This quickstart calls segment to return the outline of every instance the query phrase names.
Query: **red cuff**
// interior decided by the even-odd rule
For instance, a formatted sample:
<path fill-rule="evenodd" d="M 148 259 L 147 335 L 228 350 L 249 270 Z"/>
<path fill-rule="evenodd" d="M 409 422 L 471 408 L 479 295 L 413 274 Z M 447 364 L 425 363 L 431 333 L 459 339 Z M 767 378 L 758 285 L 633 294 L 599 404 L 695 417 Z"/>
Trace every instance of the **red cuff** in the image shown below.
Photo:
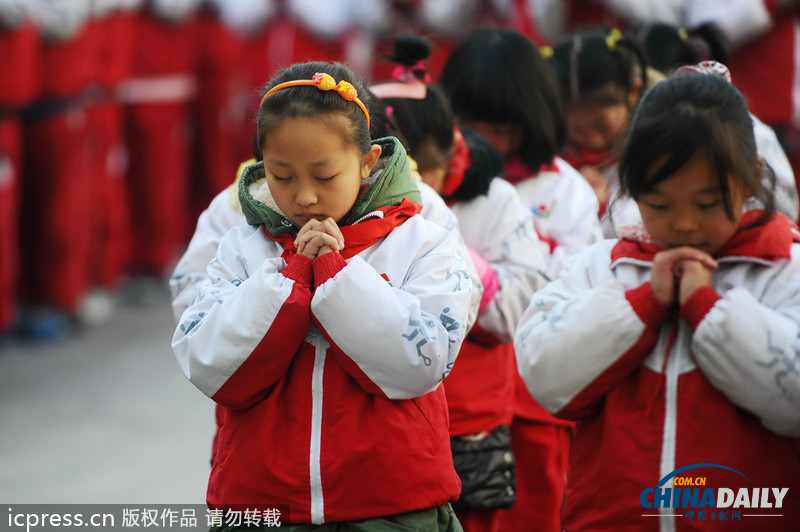
<path fill-rule="evenodd" d="M 657 329 L 669 317 L 669 311 L 658 299 L 655 295 L 649 282 L 647 282 L 636 288 L 626 291 L 625 296 L 638 316 L 647 327 L 651 329 Z"/>
<path fill-rule="evenodd" d="M 347 265 L 346 261 L 338 252 L 328 252 L 315 258 L 312 263 L 314 278 L 314 284 L 315 288 L 319 286 L 337 274 L 342 269 Z"/>
<path fill-rule="evenodd" d="M 681 305 L 680 312 L 681 317 L 694 331 L 698 327 L 700 323 L 706 315 L 721 297 L 711 286 L 705 286 L 698 289 Z"/>
<path fill-rule="evenodd" d="M 295 253 L 290 259 L 287 265 L 281 272 L 284 276 L 297 282 L 305 286 L 310 287 L 312 282 L 312 261 L 304 255 L 297 253 Z"/>

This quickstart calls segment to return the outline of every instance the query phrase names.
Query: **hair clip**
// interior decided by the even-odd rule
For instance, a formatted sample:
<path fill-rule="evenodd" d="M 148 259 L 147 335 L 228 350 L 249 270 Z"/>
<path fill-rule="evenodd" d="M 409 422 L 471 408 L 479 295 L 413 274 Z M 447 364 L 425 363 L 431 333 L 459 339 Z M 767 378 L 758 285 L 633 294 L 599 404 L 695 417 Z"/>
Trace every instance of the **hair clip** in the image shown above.
<path fill-rule="evenodd" d="M 728 67 L 722 63 L 715 61 L 703 61 L 694 65 L 684 65 L 675 70 L 674 75 L 678 75 L 696 73 L 701 74 L 712 75 L 724 79 L 729 82 L 733 82 Z"/>
<path fill-rule="evenodd" d="M 544 59 L 549 59 L 553 57 L 554 52 L 552 47 L 548 46 L 544 46 L 539 49 L 541 54 Z"/>
<path fill-rule="evenodd" d="M 622 33 L 616 28 L 612 30 L 606 38 L 606 43 L 609 50 L 615 51 L 617 47 L 617 44 L 623 37 Z"/>
<path fill-rule="evenodd" d="M 431 77 L 428 71 L 426 62 L 423 60 L 419 60 L 416 64 L 408 66 L 406 65 L 399 65 L 394 68 L 392 72 L 392 77 L 395 81 L 408 83 L 419 82 L 426 84 L 431 83 Z M 417 73 L 422 73 L 422 78 L 418 77 Z"/>
<path fill-rule="evenodd" d="M 366 118 L 368 129 L 370 126 L 370 118 L 369 113 L 366 107 L 358 97 L 356 88 L 349 82 L 342 80 L 337 84 L 333 77 L 330 74 L 317 72 L 310 80 L 295 80 L 282 83 L 277 85 L 268 91 L 262 98 L 260 105 L 262 105 L 268 96 L 280 90 L 291 87 L 302 86 L 313 86 L 323 91 L 335 90 L 344 100 L 355 102 L 362 110 Z"/>

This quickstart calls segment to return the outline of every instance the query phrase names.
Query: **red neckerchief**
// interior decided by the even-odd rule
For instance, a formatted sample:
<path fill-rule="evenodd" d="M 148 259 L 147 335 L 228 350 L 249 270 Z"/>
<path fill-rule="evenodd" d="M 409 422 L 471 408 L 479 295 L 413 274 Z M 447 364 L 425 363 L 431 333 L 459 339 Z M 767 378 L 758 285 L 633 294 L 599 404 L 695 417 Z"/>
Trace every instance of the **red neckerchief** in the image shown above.
<path fill-rule="evenodd" d="M 584 167 L 588 166 L 601 168 L 606 168 L 616 161 L 609 150 L 602 150 L 596 151 L 569 145 L 564 148 L 561 155 L 570 165 L 579 170 Z"/>
<path fill-rule="evenodd" d="M 421 206 L 404 197 L 400 205 L 383 207 L 366 215 L 362 221 L 352 225 L 340 227 L 346 247 L 339 253 L 346 259 L 352 257 L 381 239 L 407 219 L 421 211 Z M 287 262 L 297 251 L 294 242 L 295 236 L 287 233 L 274 237 L 265 229 L 266 234 L 272 239 L 283 245 L 284 250 L 281 256 Z M 373 214 L 378 211 L 383 215 Z"/>
<path fill-rule="evenodd" d="M 546 172 L 560 172 L 553 158 L 549 163 L 544 164 L 534 173 L 527 164 L 516 154 L 505 159 L 505 163 L 504 178 L 512 184 L 516 185 L 525 180 L 536 177 L 539 173 Z"/>
<path fill-rule="evenodd" d="M 762 211 L 758 210 L 752 210 L 744 213 L 741 221 L 740 228 L 728 243 L 716 253 L 715 258 L 730 257 L 749 257 L 772 261 L 791 257 L 791 245 L 795 242 L 800 242 L 800 229 L 781 214 L 776 213 L 764 224 L 753 227 L 746 227 L 757 219 Z M 611 254 L 612 263 L 621 258 L 630 258 L 650 262 L 661 248 L 652 243 L 623 238 L 613 248 Z"/>

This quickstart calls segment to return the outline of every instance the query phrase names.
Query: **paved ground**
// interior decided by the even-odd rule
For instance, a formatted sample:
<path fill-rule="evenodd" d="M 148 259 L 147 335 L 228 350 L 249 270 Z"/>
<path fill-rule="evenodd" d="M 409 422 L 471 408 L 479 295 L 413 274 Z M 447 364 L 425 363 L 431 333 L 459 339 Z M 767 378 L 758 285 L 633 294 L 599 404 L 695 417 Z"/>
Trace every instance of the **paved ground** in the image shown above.
<path fill-rule="evenodd" d="M 211 438 L 213 433 L 213 403 L 187 381 L 173 357 L 169 344 L 174 326 L 165 291 L 162 305 L 119 307 L 109 321 L 62 343 L 43 346 L 20 344 L 5 346 L 0 353 L 0 503 L 107 503 L 204 504 Z"/>

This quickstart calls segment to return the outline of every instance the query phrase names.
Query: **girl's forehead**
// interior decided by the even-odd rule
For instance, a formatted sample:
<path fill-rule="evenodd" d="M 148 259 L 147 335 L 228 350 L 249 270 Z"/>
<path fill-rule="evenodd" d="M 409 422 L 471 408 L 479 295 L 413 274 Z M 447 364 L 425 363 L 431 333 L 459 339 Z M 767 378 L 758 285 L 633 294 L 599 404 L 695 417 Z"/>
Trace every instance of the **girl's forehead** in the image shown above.
<path fill-rule="evenodd" d="M 647 187 L 648 193 L 677 195 L 682 196 L 692 196 L 719 192 L 722 188 L 715 168 L 704 152 L 700 151 L 693 155 L 680 167 L 674 172 L 658 183 L 653 183 Z M 670 155 L 662 155 L 652 163 L 645 180 L 654 175 L 663 165 L 668 163 Z M 729 182 L 733 180 L 728 176 Z"/>

